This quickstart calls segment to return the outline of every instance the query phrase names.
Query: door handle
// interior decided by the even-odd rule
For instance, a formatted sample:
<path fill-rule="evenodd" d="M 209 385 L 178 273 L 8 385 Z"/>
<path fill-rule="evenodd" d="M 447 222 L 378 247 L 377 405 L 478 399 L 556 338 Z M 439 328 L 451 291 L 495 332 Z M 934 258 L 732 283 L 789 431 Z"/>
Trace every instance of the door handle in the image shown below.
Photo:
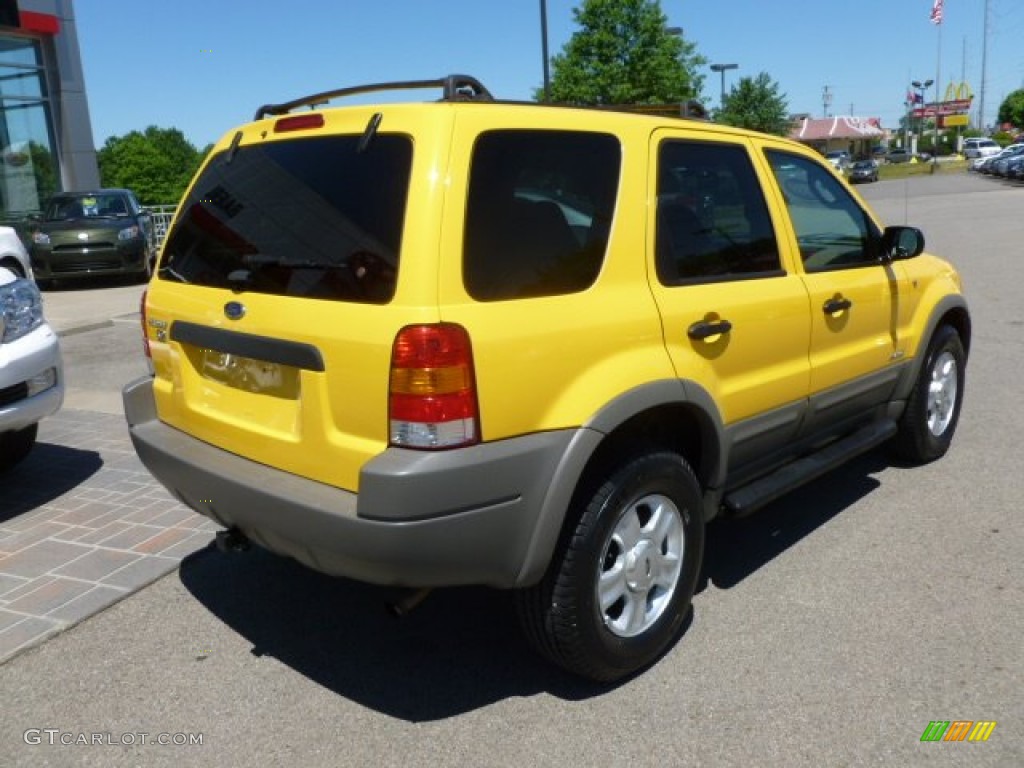
<path fill-rule="evenodd" d="M 716 322 L 700 321 L 696 322 L 688 327 L 687 334 L 690 339 L 697 340 L 703 340 L 713 336 L 729 333 L 732 328 L 732 324 L 726 320 L 720 320 Z"/>
<path fill-rule="evenodd" d="M 835 314 L 843 311 L 848 310 L 852 307 L 852 303 L 849 299 L 843 298 L 832 298 L 825 301 L 823 307 L 823 311 L 827 314 Z"/>

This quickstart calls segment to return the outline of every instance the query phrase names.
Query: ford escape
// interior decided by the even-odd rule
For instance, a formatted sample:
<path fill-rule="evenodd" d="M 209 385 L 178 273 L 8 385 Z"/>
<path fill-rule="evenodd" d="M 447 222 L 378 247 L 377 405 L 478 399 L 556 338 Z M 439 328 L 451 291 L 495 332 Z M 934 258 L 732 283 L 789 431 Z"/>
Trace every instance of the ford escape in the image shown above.
<path fill-rule="evenodd" d="M 176 214 L 144 303 L 143 327 L 153 374 L 126 386 L 124 400 L 133 443 L 146 466 L 182 503 L 223 525 L 232 542 L 251 541 L 324 572 L 380 584 L 420 588 L 473 584 L 512 589 L 526 637 L 541 654 L 580 676 L 612 681 L 646 666 L 669 646 L 687 615 L 702 561 L 705 524 L 718 514 L 743 515 L 883 442 L 912 463 L 936 460 L 949 448 L 962 402 L 971 322 L 956 270 L 924 249 L 924 236 L 914 227 L 883 227 L 855 193 L 811 150 L 795 142 L 697 120 L 497 101 L 472 77 L 452 76 L 438 80 L 351 88 L 260 108 L 253 121 L 225 134 L 196 176 Z M 318 108 L 327 99 L 400 87 L 441 87 L 440 101 Z"/>

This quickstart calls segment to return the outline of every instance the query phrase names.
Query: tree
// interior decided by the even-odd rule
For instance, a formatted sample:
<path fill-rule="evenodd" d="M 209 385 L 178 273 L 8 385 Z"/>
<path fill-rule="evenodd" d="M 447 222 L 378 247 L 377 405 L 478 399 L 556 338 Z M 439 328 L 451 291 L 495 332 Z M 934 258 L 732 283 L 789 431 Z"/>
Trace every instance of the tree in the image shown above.
<path fill-rule="evenodd" d="M 722 106 L 715 114 L 716 122 L 783 136 L 788 134 L 791 126 L 785 95 L 779 93 L 779 85 L 771 80 L 767 73 L 762 72 L 755 78 L 743 77 L 726 95 Z"/>
<path fill-rule="evenodd" d="M 144 132 L 133 131 L 121 137 L 111 136 L 97 154 L 101 180 L 104 187 L 123 187 L 132 189 L 143 204 L 173 204 L 178 202 L 204 155 L 188 141 L 180 130 L 172 128 L 164 129 L 149 125 Z"/>
<path fill-rule="evenodd" d="M 57 188 L 57 174 L 52 153 L 47 145 L 34 141 L 29 141 L 29 149 L 39 202 L 43 205 L 53 195 Z"/>
<path fill-rule="evenodd" d="M 999 108 L 997 119 L 998 123 L 1003 124 L 1010 124 L 1018 128 L 1024 128 L 1024 89 L 1019 89 L 1010 93 L 1002 103 Z"/>
<path fill-rule="evenodd" d="M 656 0 L 584 0 L 583 5 L 572 12 L 579 28 L 560 53 L 552 58 L 551 101 L 587 105 L 644 104 L 679 103 L 699 97 L 703 86 L 703 76 L 697 73 L 707 60 L 696 53 L 696 45 L 666 30 L 667 19 Z M 544 91 L 538 90 L 536 97 L 542 100 Z"/>

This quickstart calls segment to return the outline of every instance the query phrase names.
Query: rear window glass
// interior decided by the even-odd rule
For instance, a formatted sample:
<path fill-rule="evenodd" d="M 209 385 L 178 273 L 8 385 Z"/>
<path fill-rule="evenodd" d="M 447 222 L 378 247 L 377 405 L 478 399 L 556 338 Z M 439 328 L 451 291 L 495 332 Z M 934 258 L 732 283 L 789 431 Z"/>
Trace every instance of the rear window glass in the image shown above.
<path fill-rule="evenodd" d="M 463 267 L 466 290 L 475 300 L 492 301 L 566 294 L 584 290 L 595 281 L 603 263 L 615 204 L 621 154 L 617 138 L 605 134 L 559 131 L 495 131 L 482 134 L 474 147 L 467 204 Z"/>
<path fill-rule="evenodd" d="M 380 134 L 361 150 L 361 136 L 340 136 L 273 142 L 225 151 L 214 157 L 182 204 L 181 214 L 166 243 L 159 272 L 163 279 L 251 292 L 367 303 L 386 303 L 394 295 L 412 156 L 412 143 L 408 136 Z"/>

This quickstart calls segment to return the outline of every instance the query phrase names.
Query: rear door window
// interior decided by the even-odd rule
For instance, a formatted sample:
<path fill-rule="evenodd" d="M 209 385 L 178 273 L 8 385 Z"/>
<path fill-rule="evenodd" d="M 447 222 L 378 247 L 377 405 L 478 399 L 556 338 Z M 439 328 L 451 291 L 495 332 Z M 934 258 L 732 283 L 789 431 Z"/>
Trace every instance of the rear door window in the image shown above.
<path fill-rule="evenodd" d="M 705 142 L 671 140 L 663 142 L 659 150 L 657 223 L 656 230 L 656 263 L 659 280 L 665 285 L 777 276 L 782 274 L 779 252 L 767 205 L 749 155 L 743 146 Z"/>
<path fill-rule="evenodd" d="M 213 158 L 183 203 L 181 214 L 167 240 L 158 274 L 164 279 L 251 292 L 367 303 L 387 303 L 395 292 L 412 157 L 412 140 L 405 135 L 381 134 L 366 146 L 360 147 L 361 136 L 335 136 L 275 142 L 229 149 Z"/>
<path fill-rule="evenodd" d="M 595 281 L 603 263 L 614 209 L 621 155 L 618 140 L 611 135 L 581 132 L 520 130 L 486 132 L 477 139 L 472 160 L 464 237 L 463 276 L 466 290 L 475 300 L 492 301 L 566 294 L 585 290 Z"/>

